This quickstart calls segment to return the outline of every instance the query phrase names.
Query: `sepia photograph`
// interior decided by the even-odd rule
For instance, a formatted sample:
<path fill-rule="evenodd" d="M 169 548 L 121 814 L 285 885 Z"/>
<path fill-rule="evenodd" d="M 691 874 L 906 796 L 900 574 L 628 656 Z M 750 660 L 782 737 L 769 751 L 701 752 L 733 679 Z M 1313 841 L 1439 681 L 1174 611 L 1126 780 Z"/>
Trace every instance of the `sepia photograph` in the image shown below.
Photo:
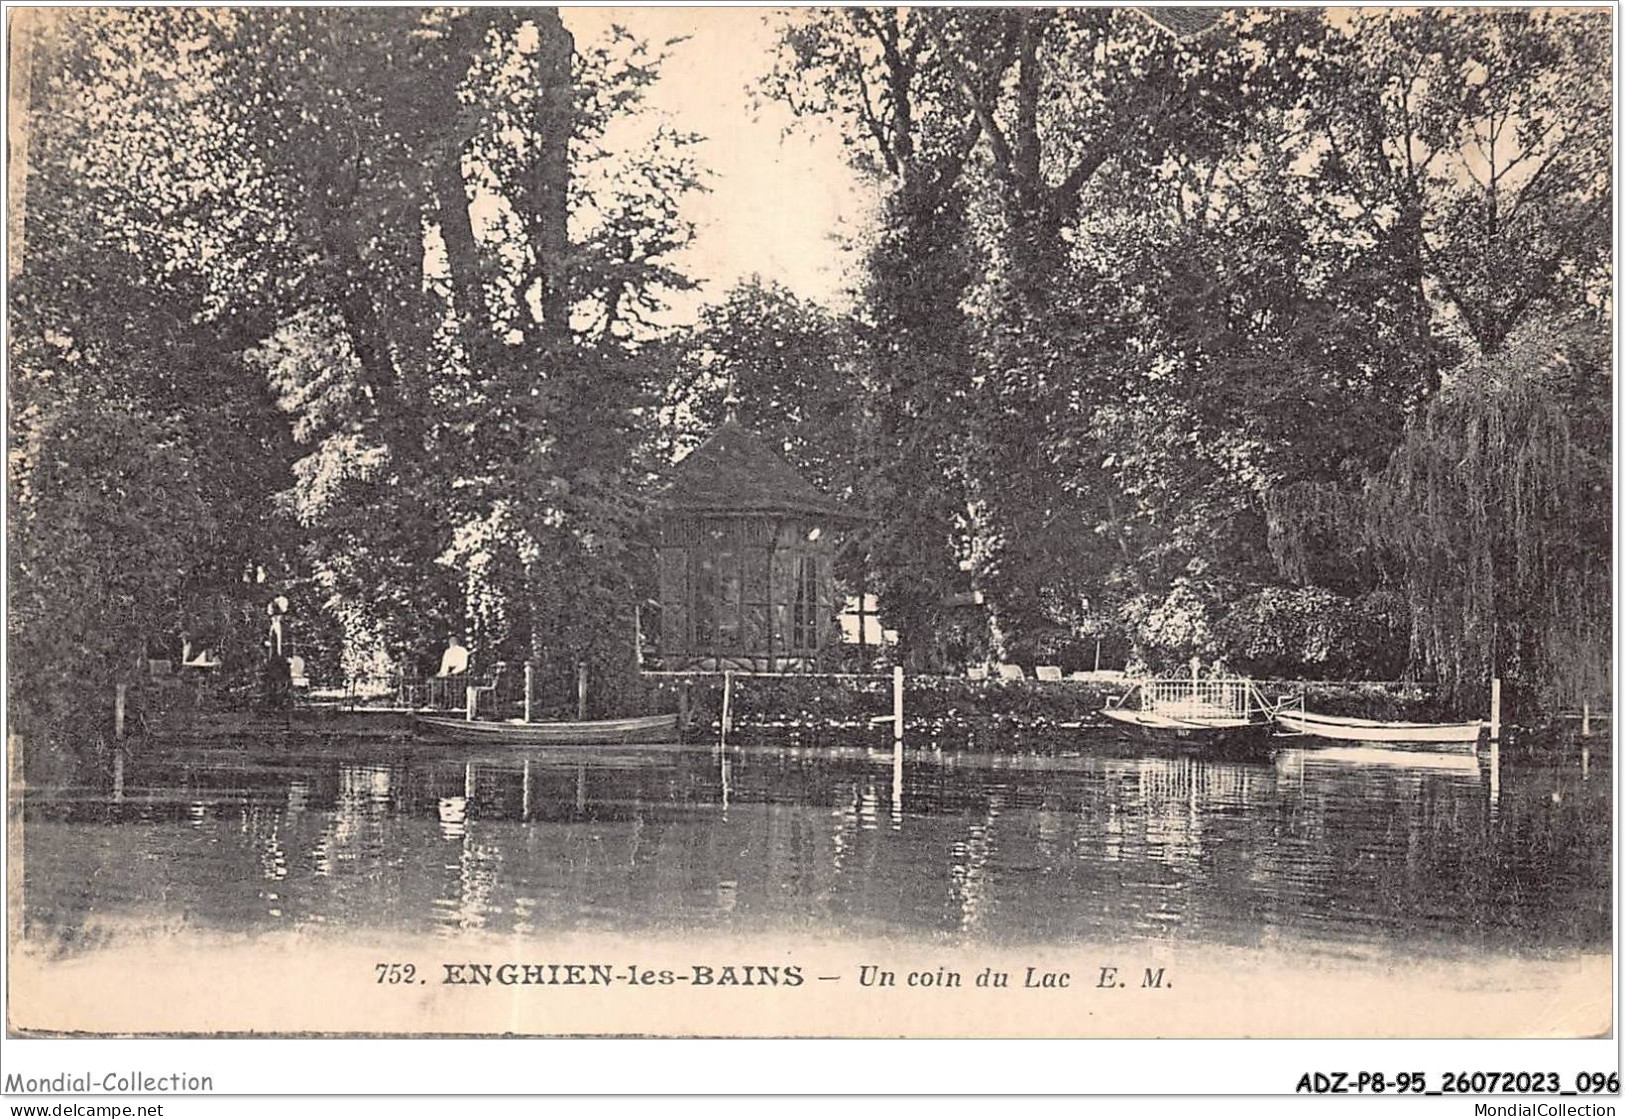
<path fill-rule="evenodd" d="M 1615 1035 L 1613 7 L 1083 7 L 9 7 L 6 13 L 6 1030 L 9 1038 L 1598 1039 Z M 1618 1095 L 1617 1062 L 1424 1065 L 1391 1057 L 1378 1092 Z M 221 1092 L 201 1070 L 16 1066 L 8 1094 Z M 1304 1064 L 1262 1090 L 1335 1093 L 1330 1070 Z"/>

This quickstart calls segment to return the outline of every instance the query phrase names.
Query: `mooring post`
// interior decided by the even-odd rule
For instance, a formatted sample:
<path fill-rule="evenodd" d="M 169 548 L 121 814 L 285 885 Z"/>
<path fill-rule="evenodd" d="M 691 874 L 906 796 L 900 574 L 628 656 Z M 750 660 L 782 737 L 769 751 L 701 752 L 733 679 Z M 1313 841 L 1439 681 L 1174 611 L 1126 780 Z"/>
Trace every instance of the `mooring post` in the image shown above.
<path fill-rule="evenodd" d="M 724 687 L 720 723 L 721 739 L 724 746 L 731 726 L 732 712 L 731 713 L 733 682 L 733 675 L 731 671 L 724 671 Z"/>
<path fill-rule="evenodd" d="M 114 738 L 121 741 L 125 738 L 125 719 L 127 696 L 127 684 L 119 682 L 116 686 L 114 717 Z"/>
<path fill-rule="evenodd" d="M 1488 779 L 1489 783 L 1489 803 L 1493 821 L 1498 806 L 1500 789 L 1499 754 L 1500 747 L 1498 739 L 1491 737 L 1489 744 Z"/>
<path fill-rule="evenodd" d="M 465 688 L 465 720 L 471 722 L 476 719 L 477 707 L 477 688 L 468 684 Z"/>
<path fill-rule="evenodd" d="M 1489 736 L 1492 742 L 1498 740 L 1500 736 L 1501 716 L 1501 681 L 1498 677 L 1492 679 L 1491 690 L 1491 703 L 1489 729 Z"/>
<path fill-rule="evenodd" d="M 691 684 L 686 678 L 678 687 L 679 726 L 683 730 L 687 730 L 691 722 Z"/>
<path fill-rule="evenodd" d="M 893 668 L 892 690 L 893 694 L 893 734 L 894 742 L 900 747 L 903 735 L 903 688 L 904 672 L 902 666 L 898 665 Z"/>
<path fill-rule="evenodd" d="M 1591 723 L 1591 716 L 1589 702 L 1583 703 L 1582 712 L 1581 735 L 1584 739 L 1592 736 Z"/>
<path fill-rule="evenodd" d="M 523 718 L 526 723 L 532 722 L 533 698 L 534 668 L 532 663 L 527 661 L 524 667 Z"/>
<path fill-rule="evenodd" d="M 730 763 L 730 756 L 728 750 L 718 750 L 720 765 L 720 779 L 721 809 L 725 815 L 729 805 L 731 790 Z"/>
<path fill-rule="evenodd" d="M 903 786 L 903 755 L 901 743 L 899 741 L 894 747 L 892 769 L 892 786 L 891 813 L 894 830 L 900 829 L 902 820 L 904 791 Z"/>
<path fill-rule="evenodd" d="M 587 705 L 588 669 L 586 660 L 579 660 L 577 667 L 577 688 L 578 698 L 577 713 L 578 721 L 586 720 Z"/>

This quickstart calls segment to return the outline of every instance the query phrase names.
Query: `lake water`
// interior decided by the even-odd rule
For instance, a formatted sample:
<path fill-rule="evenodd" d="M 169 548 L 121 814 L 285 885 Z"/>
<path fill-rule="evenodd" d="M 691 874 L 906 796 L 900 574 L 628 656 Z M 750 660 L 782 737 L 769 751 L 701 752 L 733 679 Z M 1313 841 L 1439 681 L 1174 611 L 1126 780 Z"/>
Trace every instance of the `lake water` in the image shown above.
<path fill-rule="evenodd" d="M 1044 756 L 976 755 L 909 747 L 899 768 L 890 752 L 847 748 L 634 750 L 541 756 L 371 742 L 251 743 L 140 748 L 109 758 L 85 787 L 29 790 L 25 804 L 25 936 L 60 959 L 105 946 L 131 925 L 230 935 L 277 931 L 424 934 L 565 932 L 779 934 L 825 938 L 890 936 L 1011 945 L 1138 941 L 1281 947 L 1340 956 L 1459 955 L 1486 950 L 1538 957 L 1607 949 L 1610 939 L 1611 760 L 1606 740 L 1501 747 L 1498 762 L 1290 748 L 1258 763 L 1147 754 L 1107 738 L 1081 738 L 1074 751 Z"/>

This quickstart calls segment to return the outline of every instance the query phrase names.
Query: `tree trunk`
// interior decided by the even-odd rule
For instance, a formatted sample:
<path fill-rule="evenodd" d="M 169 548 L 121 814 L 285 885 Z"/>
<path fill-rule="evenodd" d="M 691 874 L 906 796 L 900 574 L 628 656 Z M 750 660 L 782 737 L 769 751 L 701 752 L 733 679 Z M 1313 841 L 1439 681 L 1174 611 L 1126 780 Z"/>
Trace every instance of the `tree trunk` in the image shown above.
<path fill-rule="evenodd" d="M 452 309 L 470 366 L 478 369 L 491 334 L 487 318 L 479 251 L 469 210 L 470 202 L 462 159 L 475 131 L 475 116 L 460 105 L 459 91 L 470 69 L 484 48 L 486 34 L 492 25 L 491 12 L 476 10 L 447 17 L 440 37 L 421 40 L 414 62 L 421 83 L 433 89 L 429 100 L 440 107 L 438 115 L 414 118 L 417 146 L 430 155 L 428 169 L 447 258 Z"/>
<path fill-rule="evenodd" d="M 478 250 L 469 209 L 469 200 L 462 168 L 462 142 L 450 141 L 432 168 L 442 236 L 447 256 L 453 310 L 468 362 L 477 368 L 487 335 L 482 276 L 480 272 Z"/>
<path fill-rule="evenodd" d="M 9 107 L 12 124 L 9 162 L 7 172 L 10 206 L 8 216 L 8 276 L 14 280 L 22 270 L 25 258 L 26 208 L 30 133 L 33 125 L 32 98 L 34 71 L 44 53 L 38 42 L 45 30 L 40 26 L 46 20 L 61 18 L 62 13 L 48 13 L 38 10 L 22 9 L 10 13 L 10 51 L 12 60 Z"/>
<path fill-rule="evenodd" d="M 575 112 L 572 64 L 575 47 L 573 37 L 563 24 L 556 9 L 544 9 L 534 17 L 538 33 L 538 78 L 540 93 L 535 121 L 536 154 L 532 169 L 532 197 L 535 208 L 530 216 L 542 315 L 542 332 L 545 346 L 550 350 L 567 342 L 569 333 L 568 249 L 569 144 L 573 132 Z"/>

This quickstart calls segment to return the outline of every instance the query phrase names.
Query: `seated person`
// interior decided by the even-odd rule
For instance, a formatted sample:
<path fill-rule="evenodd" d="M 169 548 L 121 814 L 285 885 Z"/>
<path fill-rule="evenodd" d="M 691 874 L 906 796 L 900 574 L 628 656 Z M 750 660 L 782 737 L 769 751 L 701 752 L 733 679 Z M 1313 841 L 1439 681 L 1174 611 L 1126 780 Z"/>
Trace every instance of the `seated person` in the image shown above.
<path fill-rule="evenodd" d="M 221 662 L 217 654 L 207 648 L 195 652 L 190 634 L 182 633 L 181 638 L 181 666 L 187 668 L 210 669 L 219 667 Z"/>
<path fill-rule="evenodd" d="M 437 676 L 443 677 L 466 674 L 468 667 L 469 654 L 457 635 L 451 635 L 448 639 L 448 646 L 444 652 Z"/>

